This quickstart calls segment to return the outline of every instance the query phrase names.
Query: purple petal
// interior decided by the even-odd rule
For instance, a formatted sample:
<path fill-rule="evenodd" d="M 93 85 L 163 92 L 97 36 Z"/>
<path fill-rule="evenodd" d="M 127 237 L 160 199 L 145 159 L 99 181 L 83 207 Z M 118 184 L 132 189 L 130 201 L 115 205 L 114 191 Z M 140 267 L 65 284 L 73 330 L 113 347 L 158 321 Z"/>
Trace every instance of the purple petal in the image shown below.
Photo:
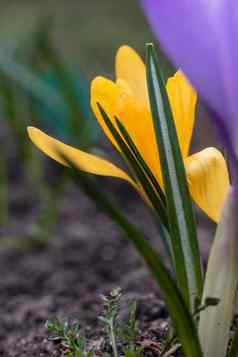
<path fill-rule="evenodd" d="M 218 128 L 222 127 L 226 129 L 221 135 L 228 135 L 234 151 L 238 154 L 238 36 L 238 0 L 142 0 L 143 6 L 153 29 L 164 49 L 177 66 L 181 68 L 193 84 L 196 89 L 205 100 L 211 109 L 217 113 L 215 121 L 222 121 L 218 124 Z M 224 143 L 229 139 L 226 137 Z"/>

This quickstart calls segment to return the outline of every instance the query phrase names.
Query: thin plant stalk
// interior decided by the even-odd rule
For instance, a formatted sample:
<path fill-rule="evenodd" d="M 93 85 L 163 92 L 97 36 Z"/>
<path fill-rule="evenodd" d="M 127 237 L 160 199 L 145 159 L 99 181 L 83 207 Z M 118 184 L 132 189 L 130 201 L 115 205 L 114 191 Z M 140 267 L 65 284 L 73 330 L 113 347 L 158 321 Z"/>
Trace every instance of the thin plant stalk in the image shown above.
<path fill-rule="evenodd" d="M 7 223 L 7 222 L 9 218 L 9 207 L 8 200 L 9 202 L 9 197 L 8 193 L 9 193 L 8 177 L 6 159 L 5 155 L 3 154 L 0 159 L 0 224 L 1 226 Z"/>

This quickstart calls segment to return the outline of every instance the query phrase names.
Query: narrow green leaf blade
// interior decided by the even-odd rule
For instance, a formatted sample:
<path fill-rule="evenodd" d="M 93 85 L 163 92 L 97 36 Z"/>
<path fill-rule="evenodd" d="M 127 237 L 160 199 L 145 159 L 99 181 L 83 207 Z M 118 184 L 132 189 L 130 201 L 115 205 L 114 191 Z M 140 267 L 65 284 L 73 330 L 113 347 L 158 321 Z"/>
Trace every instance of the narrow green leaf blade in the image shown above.
<path fill-rule="evenodd" d="M 168 214 L 170 222 L 170 229 L 173 242 L 172 242 L 175 252 L 175 259 L 177 276 L 178 282 L 184 297 L 192 310 L 195 296 L 201 296 L 202 286 L 202 277 L 198 244 L 196 234 L 196 230 L 189 191 L 188 189 L 183 161 L 180 150 L 175 126 L 165 86 L 159 66 L 156 54 L 153 45 L 147 45 L 147 79 L 151 108 L 160 156 L 161 166 L 165 191 L 166 195 Z"/>
<path fill-rule="evenodd" d="M 20 63 L 16 61 L 10 56 L 6 56 L 0 52 L 0 70 L 10 79 L 18 83 L 25 91 L 29 93 L 40 101 L 44 103 L 49 109 L 53 111 L 57 114 L 61 111 L 65 111 L 65 106 L 60 97 L 42 80 L 32 71 L 27 67 Z"/>
<path fill-rule="evenodd" d="M 138 162 L 138 163 L 143 169 L 146 174 L 154 187 L 163 203 L 166 204 L 166 201 L 164 193 L 161 188 L 158 182 L 153 173 L 150 169 L 147 164 L 144 160 L 133 141 L 130 135 L 126 129 L 120 121 L 116 118 L 115 118 L 118 127 L 122 136 L 126 142 L 128 146 Z"/>
<path fill-rule="evenodd" d="M 141 167 L 155 189 L 157 193 L 161 199 L 163 204 L 166 204 L 164 194 L 151 170 L 150 169 L 144 160 L 126 129 L 120 121 L 116 118 L 115 117 L 117 125 L 119 129 L 120 133 L 137 161 L 138 165 L 141 166 Z M 164 242 L 166 249 L 167 253 L 168 252 L 171 263 L 173 270 L 175 270 L 174 253 L 170 237 L 169 237 L 167 217 L 166 218 L 166 224 L 164 230 L 161 224 L 162 223 L 157 221 L 157 220 L 155 216 L 155 220 L 158 222 L 161 229 L 160 233 Z M 160 216 L 161 212 L 157 212 L 157 216 Z"/>
<path fill-rule="evenodd" d="M 156 193 L 154 188 L 148 178 L 140 164 L 139 164 L 137 159 L 112 123 L 106 112 L 104 110 L 98 102 L 98 106 L 104 121 L 109 130 L 120 148 L 125 157 L 127 161 L 128 165 L 130 165 L 133 171 L 137 177 L 147 195 L 158 214 L 161 219 L 161 221 L 167 228 L 168 224 L 167 217 L 164 204 L 160 198 L 160 196 Z"/>
<path fill-rule="evenodd" d="M 232 342 L 230 351 L 228 355 L 228 357 L 238 357 L 238 329 L 237 329 L 234 335 Z"/>
<path fill-rule="evenodd" d="M 151 246 L 141 231 L 134 225 L 129 222 L 125 216 L 120 213 L 120 212 L 106 195 L 102 191 L 95 181 L 88 176 L 74 168 L 73 163 L 69 162 L 70 166 L 73 168 L 71 175 L 74 181 L 79 184 L 80 187 L 98 206 L 103 211 L 119 226 L 133 244 L 140 255 L 145 261 L 148 267 L 158 284 L 162 292 L 168 309 L 178 336 L 182 345 L 183 350 L 186 357 L 202 357 L 202 354 L 195 324 L 187 308 L 183 298 L 175 282 L 165 267 L 160 258 Z M 65 160 L 69 161 L 68 159 L 64 157 Z"/>
<path fill-rule="evenodd" d="M 150 176 L 155 180 L 152 173 L 145 163 L 142 165 L 143 160 L 129 135 L 124 127 L 124 131 L 128 134 L 126 138 L 122 133 L 122 137 L 112 123 L 106 112 L 104 110 L 98 102 L 99 109 L 106 125 L 117 143 L 127 162 L 130 167 L 140 183 L 150 201 L 153 206 L 153 215 L 155 210 L 157 215 L 156 220 L 160 227 L 160 235 L 163 241 L 166 251 L 168 254 L 173 270 L 175 270 L 174 261 L 174 255 L 173 248 L 171 244 L 170 237 L 168 231 L 168 221 L 166 212 L 164 204 L 164 198 L 161 199 L 160 193 L 157 189 L 155 190 L 156 184 L 149 180 Z M 123 127 L 121 124 L 121 130 Z M 125 140 L 122 139 L 123 136 Z M 131 149 L 132 145 L 134 147 Z"/>

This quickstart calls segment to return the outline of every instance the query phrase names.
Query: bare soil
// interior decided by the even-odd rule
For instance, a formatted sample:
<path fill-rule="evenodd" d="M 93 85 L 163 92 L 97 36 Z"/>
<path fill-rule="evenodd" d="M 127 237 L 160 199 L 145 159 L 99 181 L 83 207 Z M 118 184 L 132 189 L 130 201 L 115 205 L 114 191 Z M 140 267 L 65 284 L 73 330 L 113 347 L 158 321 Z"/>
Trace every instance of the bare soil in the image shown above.
<path fill-rule="evenodd" d="M 26 238 L 30 223 L 33 218 L 32 210 L 26 205 L 18 203 L 17 217 L 1 232 L 0 269 L 1 273 L 0 288 L 0 355 L 6 357 L 62 356 L 59 347 L 48 341 L 48 334 L 44 326 L 46 320 L 56 316 L 63 319 L 78 319 L 86 334 L 91 338 L 97 338 L 99 324 L 97 317 L 102 309 L 100 295 L 107 293 L 113 288 L 119 286 L 123 289 L 125 299 L 134 297 L 138 302 L 137 319 L 145 336 L 151 329 L 155 335 L 160 333 L 160 324 L 167 319 L 167 314 L 158 289 L 143 264 L 127 241 L 113 224 L 76 188 L 71 188 L 66 195 L 60 211 L 60 221 L 53 238 L 43 245 Z M 125 185 L 118 184 L 113 180 L 114 196 L 118 197 L 120 207 L 130 216 L 132 220 L 137 221 L 153 238 L 160 250 L 159 237 L 143 205 L 135 194 Z M 107 180 L 100 180 L 102 185 L 108 184 Z"/>

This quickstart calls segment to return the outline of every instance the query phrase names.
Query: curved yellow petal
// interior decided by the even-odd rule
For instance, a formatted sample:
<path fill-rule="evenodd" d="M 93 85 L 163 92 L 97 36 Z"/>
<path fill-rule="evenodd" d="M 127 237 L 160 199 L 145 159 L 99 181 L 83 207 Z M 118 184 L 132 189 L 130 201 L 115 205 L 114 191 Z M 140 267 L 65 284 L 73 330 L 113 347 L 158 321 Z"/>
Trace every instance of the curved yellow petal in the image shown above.
<path fill-rule="evenodd" d="M 61 142 L 49 136 L 40 130 L 36 128 L 32 127 L 27 127 L 28 134 L 32 142 L 45 154 L 59 163 L 65 166 L 68 166 L 67 162 L 62 158 L 61 153 L 67 158 L 74 163 L 76 167 L 88 173 L 104 176 L 108 176 L 115 177 L 122 179 L 130 183 L 133 187 L 137 189 L 135 182 L 122 170 L 113 164 L 105 160 L 93 155 L 72 147 Z"/>
<path fill-rule="evenodd" d="M 146 71 L 145 66 L 141 58 L 134 49 L 126 45 L 120 47 L 117 53 L 115 63 L 116 79 L 122 79 L 127 82 L 132 92 L 136 99 L 144 103 L 149 104 L 147 87 L 146 76 Z"/>
<path fill-rule="evenodd" d="M 103 77 L 96 77 L 91 83 L 91 106 L 98 121 L 104 132 L 108 138 L 119 151 L 119 149 L 113 137 L 105 124 L 99 109 L 98 107 L 98 103 L 101 105 L 109 117 L 111 121 L 115 124 L 115 115 L 117 115 L 118 109 L 122 104 L 124 99 L 123 98 L 127 95 L 127 91 L 122 88 L 122 85 L 118 86 L 114 82 Z"/>
<path fill-rule="evenodd" d="M 102 117 L 97 105 L 98 102 L 102 106 L 112 122 L 116 125 L 115 120 L 115 116 L 120 120 L 127 130 L 142 156 L 154 174 L 160 183 L 161 181 L 161 175 L 159 161 L 159 156 L 156 141 L 155 133 L 151 116 L 149 109 L 144 103 L 142 103 L 129 94 L 127 90 L 124 90 L 122 84 L 118 85 L 111 81 L 102 77 L 97 77 L 92 81 L 91 88 L 91 106 L 99 122 L 105 133 L 118 150 L 119 150 L 111 134 L 107 128 Z"/>
<path fill-rule="evenodd" d="M 185 165 L 188 182 L 193 199 L 202 210 L 212 219 L 216 222 L 219 222 L 220 215 L 229 186 L 229 176 L 226 162 L 221 152 L 214 148 L 208 148 L 188 157 L 185 161 Z"/>
<path fill-rule="evenodd" d="M 188 156 L 192 133 L 194 125 L 197 96 L 195 91 L 191 85 L 180 70 L 174 76 L 168 79 L 166 87 L 171 107 L 173 114 L 176 127 L 181 150 L 182 154 L 184 158 Z"/>

